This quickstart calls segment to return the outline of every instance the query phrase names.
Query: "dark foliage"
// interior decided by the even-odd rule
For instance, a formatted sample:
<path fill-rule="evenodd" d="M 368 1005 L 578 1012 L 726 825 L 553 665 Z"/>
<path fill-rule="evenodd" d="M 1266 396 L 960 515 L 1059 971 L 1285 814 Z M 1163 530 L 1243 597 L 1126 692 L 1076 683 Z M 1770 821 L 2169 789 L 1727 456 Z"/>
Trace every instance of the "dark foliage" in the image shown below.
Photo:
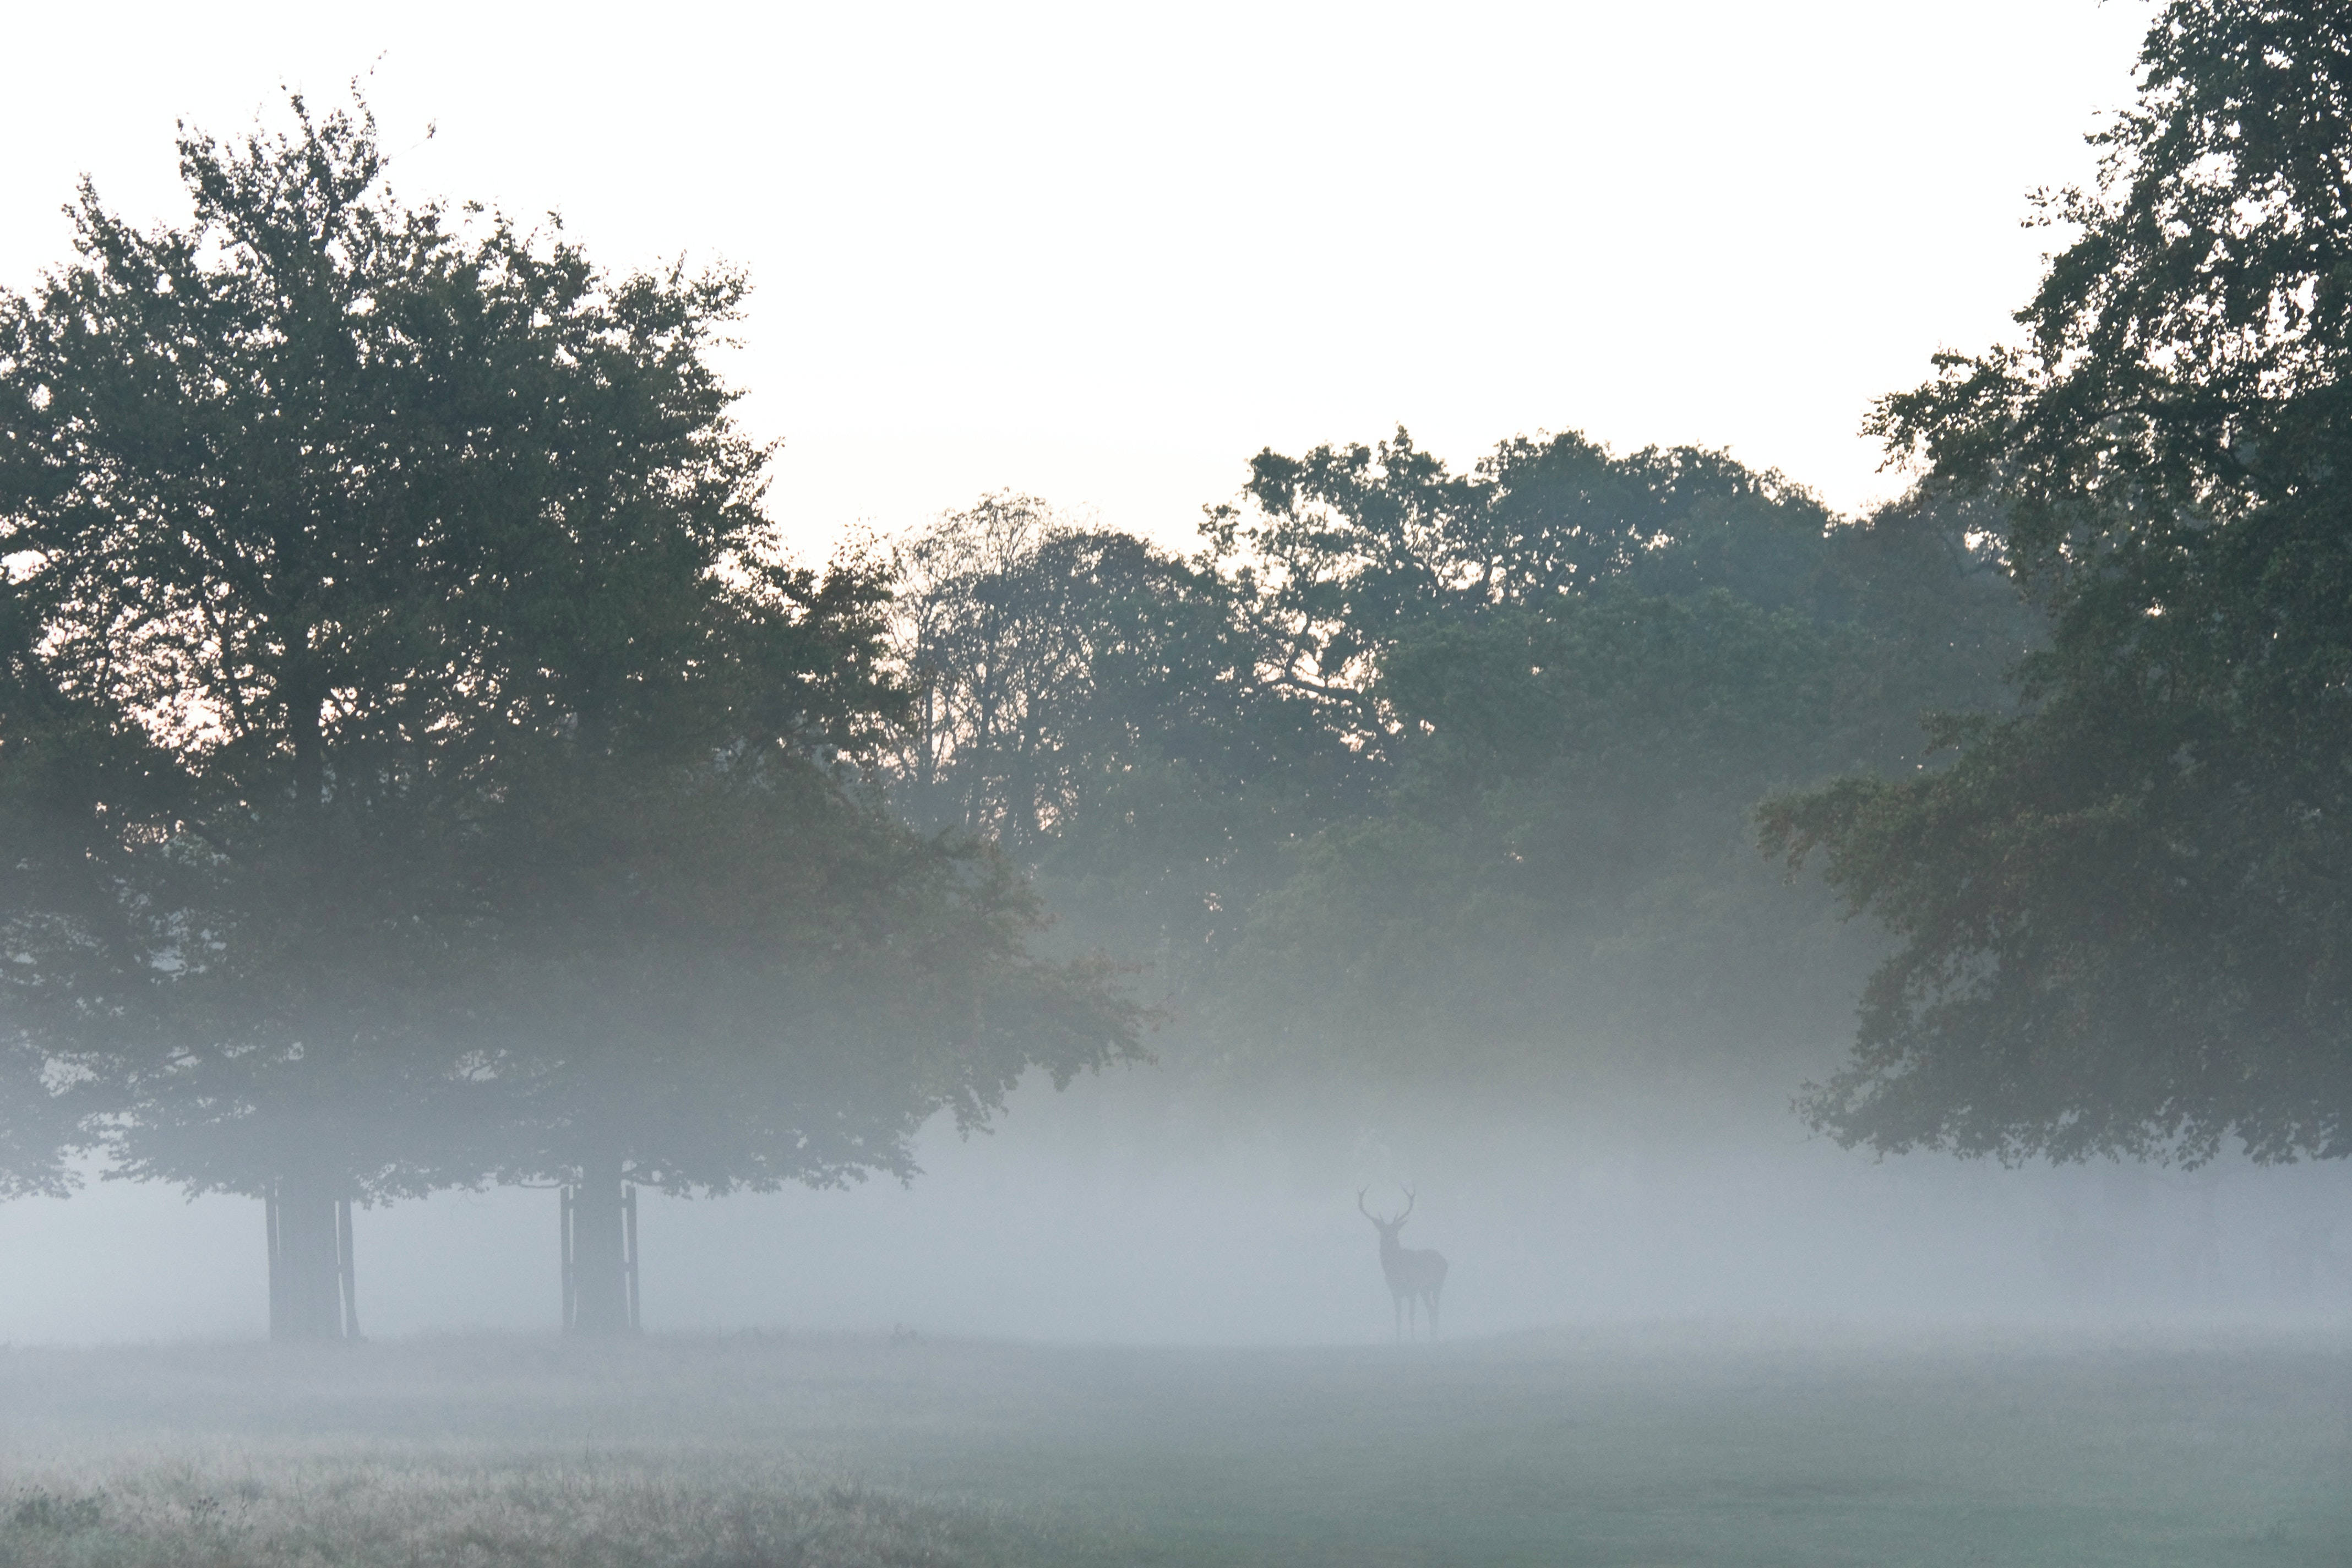
<path fill-rule="evenodd" d="M 582 1166 L 709 1188 L 906 1167 L 905 1133 L 939 1106 L 978 1121 L 1030 1062 L 1060 1076 L 1134 1049 L 1136 1020 L 1098 966 L 1034 959 L 1034 900 L 988 853 L 914 835 L 835 763 L 898 718 L 903 698 L 879 670 L 879 584 L 783 566 L 759 504 L 764 457 L 730 421 L 733 396 L 708 363 L 745 289 L 732 274 L 606 277 L 562 237 L 521 235 L 494 217 L 395 202 L 366 112 L 312 118 L 296 100 L 292 134 L 181 141 L 194 225 L 135 234 L 86 190 L 75 210 L 81 257 L 28 297 L 0 297 L 0 545 L 11 564 L 0 658 L 0 809 L 11 1005 L 0 1068 L 9 1182 L 55 1188 L 63 1152 L 101 1135 L 125 1173 L 209 1190 L 386 1195 L 500 1174 L 568 1177 Z"/>
<path fill-rule="evenodd" d="M 1953 765 L 1912 781 L 1856 781 L 1778 803 L 1767 816 L 1771 840 L 1797 860 L 1816 854 L 1855 908 L 1875 912 L 1903 944 L 1870 984 L 1855 1059 L 1809 1101 L 1815 1121 L 1852 1144 L 2064 1159 L 2101 1152 L 2207 1158 L 2232 1137 L 2262 1160 L 2352 1154 L 2352 922 L 2343 891 L 2352 879 L 2352 527 L 2347 527 L 2352 300 L 2352 34 L 2336 7 L 2182 0 L 2161 12 L 2143 47 L 2140 100 L 2106 131 L 2098 187 L 2048 198 L 2050 218 L 2076 230 L 2023 311 L 2024 346 L 1940 361 L 1937 380 L 1882 405 L 1879 430 L 1950 485 L 1997 500 L 2012 570 L 2051 615 L 2052 641 L 2021 668 L 2021 715 L 1944 730 Z"/>
<path fill-rule="evenodd" d="M 1922 710 L 1998 702 L 2000 673 L 2031 640 L 2031 621 L 1989 550 L 1987 518 L 1970 505 L 1917 498 L 1863 523 L 1840 524 L 1795 487 L 1701 450 L 1612 456 L 1576 436 L 1509 441 L 1469 473 L 1454 473 L 1400 434 L 1387 444 L 1257 457 L 1243 506 L 1212 513 L 1206 557 L 1182 563 L 1129 538 L 1057 525 L 1038 501 L 994 497 L 901 547 L 898 648 L 916 677 L 919 717 L 893 767 L 898 798 L 917 814 L 991 836 L 1030 868 L 1076 937 L 1150 964 L 1179 1020 L 1165 1054 L 1254 1082 L 1271 1071 L 1395 1085 L 1543 1083 L 1603 1069 L 1634 1080 L 1713 1063 L 1783 1075 L 1834 1036 L 1865 951 L 1836 930 L 1826 904 L 1798 919 L 1749 844 L 1749 810 L 1766 794 L 1853 769 L 1916 766 Z"/>

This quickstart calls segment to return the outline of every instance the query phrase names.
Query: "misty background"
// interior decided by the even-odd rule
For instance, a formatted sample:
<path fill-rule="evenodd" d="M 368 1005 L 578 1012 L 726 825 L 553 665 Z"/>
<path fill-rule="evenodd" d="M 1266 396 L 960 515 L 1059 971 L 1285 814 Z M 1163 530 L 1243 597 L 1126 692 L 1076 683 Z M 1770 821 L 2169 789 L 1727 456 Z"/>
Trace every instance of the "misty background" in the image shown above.
<path fill-rule="evenodd" d="M 1252 1142 L 1209 1151 L 1155 1142 L 1150 1068 L 1024 1091 L 994 1133 L 965 1140 L 935 1126 L 918 1143 L 925 1173 L 907 1188 L 880 1178 L 847 1191 L 641 1200 L 648 1331 L 845 1331 L 1112 1342 L 1349 1343 L 1386 1340 L 1390 1311 L 1370 1231 L 1353 1212 L 1358 1185 L 1385 1212 L 1402 1206 L 1401 1180 L 1421 1194 L 1406 1239 L 1449 1256 L 1445 1330 L 1464 1334 L 1658 1318 L 1993 1323 L 2072 1321 L 2336 1320 L 2352 1283 L 2352 1240 L 2341 1232 L 2352 1176 L 2334 1164 L 2259 1169 L 2231 1160 L 2195 1175 L 2126 1164 L 2015 1171 L 1924 1155 L 1874 1163 L 1808 1135 L 1778 1106 L 1685 1148 L 1600 1125 L 1512 1123 L 1393 1142 L 1373 1129 L 1305 1151 Z M 0 1291 L 0 1333 L 14 1343 L 252 1336 L 268 1319 L 258 1203 L 112 1182 L 61 1201 L 21 1200 L 0 1207 L 0 1243 L 16 1261 Z M 555 1194 L 501 1187 L 359 1211 L 360 1321 L 370 1335 L 550 1328 L 557 1316 Z"/>

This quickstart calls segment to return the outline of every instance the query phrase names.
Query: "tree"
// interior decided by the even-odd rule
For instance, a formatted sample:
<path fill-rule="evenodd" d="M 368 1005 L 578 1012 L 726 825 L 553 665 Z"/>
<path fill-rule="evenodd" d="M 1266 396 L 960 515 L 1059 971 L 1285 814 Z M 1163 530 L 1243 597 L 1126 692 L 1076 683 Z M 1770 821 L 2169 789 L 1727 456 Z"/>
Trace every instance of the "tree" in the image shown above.
<path fill-rule="evenodd" d="M 493 841 L 483 867 L 521 907 L 499 952 L 494 1020 L 517 1099 L 504 1175 L 570 1186 L 575 1328 L 605 1332 L 629 1325 L 621 1204 L 635 1184 L 685 1194 L 841 1184 L 874 1172 L 911 1178 L 913 1133 L 942 1110 L 965 1131 L 982 1124 L 1033 1067 L 1064 1085 L 1077 1071 L 1136 1054 L 1136 1016 L 1103 963 L 1040 962 L 1024 945 L 1041 922 L 1034 897 L 985 848 L 920 837 L 804 761 L 753 754 L 626 788 L 613 769 L 592 769 L 596 796 L 581 817 L 533 819 L 512 845 Z"/>
<path fill-rule="evenodd" d="M 813 1109 L 734 1165 L 722 1114 L 752 1102 L 718 1093 L 714 1055 L 792 1035 L 777 953 L 856 952 L 983 902 L 984 958 L 941 974 L 1009 985 L 1023 970 L 1024 896 L 950 847 L 910 844 L 825 770 L 824 747 L 856 742 L 897 707 L 872 668 L 874 584 L 788 568 L 759 504 L 765 453 L 739 432 L 709 354 L 745 290 L 733 274 L 605 276 L 559 236 L 523 236 L 496 217 L 396 202 L 366 109 L 314 119 L 296 99 L 292 134 L 180 140 L 194 223 L 139 235 L 84 190 L 75 209 L 80 261 L 0 304 L 0 549 L 11 564 L 0 826 L 23 850 L 5 869 L 11 1006 L 5 1060 L 12 1166 L 54 1186 L 58 1151 L 101 1138 L 123 1173 L 268 1199 L 276 1332 L 349 1332 L 347 1204 L 509 1174 L 583 1170 L 612 1143 L 554 1135 L 618 1091 L 582 1066 L 630 1029 L 631 1091 L 722 1152 L 698 1168 L 669 1137 L 662 1171 L 707 1186 L 903 1160 L 887 1139 L 794 1164 L 774 1154 L 827 1114 L 890 1125 L 965 1086 L 933 1053 L 891 1051 L 877 988 L 828 994 L 856 1071 L 794 1089 Z M 705 925 L 750 954 L 698 1021 L 689 992 L 612 989 L 674 938 L 723 889 L 739 906 Z M 1131 1047 L 1132 1022 L 1084 967 L 1041 976 L 1104 1010 L 1103 1051 Z M 852 922 L 887 870 L 898 921 L 870 932 Z M 799 947 L 741 910 L 787 911 Z M 796 1071 L 808 1054 L 770 1053 L 765 1071 Z M 583 1018 L 562 984 L 610 1005 Z M 823 1101 L 872 1089 L 887 1107 Z"/>
<path fill-rule="evenodd" d="M 149 821 L 177 795 L 173 769 L 121 714 L 62 690 L 37 652 L 46 618 L 37 582 L 0 584 L 0 995 L 5 995 L 5 1035 L 0 1037 L 0 1198 L 35 1193 L 61 1195 L 75 1184 L 68 1159 L 90 1146 L 93 1124 L 114 1103 L 78 1064 L 57 1059 L 50 1044 L 74 1023 L 75 999 L 102 989 L 110 946 L 79 939 L 81 932 L 111 925 L 119 912 L 109 890 L 116 845 L 99 805 L 108 804 L 118 819 Z"/>
<path fill-rule="evenodd" d="M 1244 510 L 1222 508 L 1210 518 L 1213 553 L 1244 586 L 1278 680 L 1335 710 L 1363 742 L 1377 747 L 1387 727 L 1377 711 L 1375 669 L 1384 651 L 1433 619 L 1472 620 L 1489 614 L 1547 610 L 1612 582 L 1654 595 L 1686 595 L 1717 587 L 1765 609 L 1810 608 L 1824 585 L 1823 548 L 1831 520 L 1817 501 L 1780 475 L 1754 473 L 1723 454 L 1696 448 L 1649 448 L 1619 459 L 1577 434 L 1507 439 L 1467 473 L 1455 473 L 1402 430 L 1378 446 L 1318 447 L 1298 459 L 1265 450 L 1252 461 Z"/>
<path fill-rule="evenodd" d="M 2233 1139 L 2260 1161 L 2352 1155 L 2352 916 L 2342 896 L 2352 865 L 2352 30 L 2329 5 L 2177 0 L 2160 12 L 2143 44 L 2137 103 L 2093 140 L 2104 149 L 2096 187 L 2045 198 L 2045 217 L 2075 231 L 2018 318 L 2028 342 L 1976 356 L 1939 355 L 1935 380 L 1881 403 L 1874 428 L 1944 486 L 1997 500 L 2008 567 L 2050 615 L 2050 643 L 2020 667 L 2016 716 L 1943 723 L 1946 766 L 1906 780 L 1852 780 L 1776 802 L 1764 815 L 1767 843 L 1796 862 L 1821 856 L 1832 884 L 1892 930 L 1901 945 L 1867 985 L 1853 1059 L 1806 1101 L 1812 1120 L 1850 1145 L 2067 1160 L 2100 1153 L 2205 1161 Z"/>
<path fill-rule="evenodd" d="M 1708 452 L 1651 450 L 1616 458 L 1576 436 L 1507 441 L 1467 474 L 1452 472 L 1400 435 L 1390 443 L 1256 459 L 1248 510 L 1226 515 L 1234 555 L 1256 562 L 1269 643 L 1383 771 L 1375 805 L 1322 828 L 1291 860 L 1289 879 L 1257 904 L 1226 984 L 1233 1030 L 1273 1063 L 1364 1069 L 1376 1080 L 1429 1083 L 1468 1071 L 1525 1088 L 1614 1076 L 1626 1088 L 1696 1072 L 1717 1082 L 1784 1069 L 1832 1028 L 1822 973 L 1859 956 L 1819 919 L 1794 918 L 1749 851 L 1748 812 L 1767 793 L 1849 768 L 1906 766 L 1920 738 L 1912 718 L 1925 700 L 1980 700 L 2026 640 L 2026 621 L 1970 538 L 1980 520 L 1919 497 L 1863 522 L 1838 523 L 1801 489 Z"/>
<path fill-rule="evenodd" d="M 382 188 L 383 161 L 365 113 L 314 119 L 295 100 L 296 132 L 227 145 L 184 132 L 179 154 L 195 211 L 192 226 L 140 234 L 107 211 L 87 184 L 72 211 L 80 258 L 26 296 L 0 298 L 0 533 L 22 616 L 19 692 L 52 694 L 47 713 L 20 708 L 0 759 L 30 847 L 12 867 L 17 929 L 35 933 L 15 990 L 50 1073 L 111 1089 L 109 1140 L 124 1172 L 270 1200 L 274 1329 L 292 1335 L 343 1332 L 337 1206 L 471 1173 L 446 1055 L 420 1009 L 430 971 L 464 944 L 446 900 L 457 820 L 496 644 L 475 605 L 480 545 L 514 510 L 480 454 L 517 457 L 516 360 L 560 353 L 532 316 L 563 318 L 574 258 L 535 253 L 502 225 L 467 239 L 435 207 L 402 208 Z M 54 770 L 55 737 L 79 732 L 84 766 Z M 107 751 L 146 753 L 139 770 L 98 765 Z"/>
<path fill-rule="evenodd" d="M 1077 943 L 1098 945 L 1153 968 L 1152 983 L 1181 1009 L 1278 864 L 1279 850 L 1345 806 L 1360 772 L 1311 705 L 1269 682 L 1242 595 L 1204 563 L 1181 561 L 1129 534 L 1068 524 L 1035 498 L 992 496 L 895 545 L 891 646 L 913 689 L 912 721 L 899 734 L 889 769 L 894 799 L 917 822 L 985 836 L 1034 876 Z"/>
<path fill-rule="evenodd" d="M 624 1197 L 636 1184 L 683 1194 L 835 1184 L 876 1172 L 910 1178 L 914 1131 L 943 1110 L 966 1131 L 983 1123 L 1032 1068 L 1065 1085 L 1076 1072 L 1136 1056 L 1140 1012 L 1122 996 L 1115 966 L 1092 957 L 1049 963 L 1027 950 L 1045 922 L 1039 901 L 1004 858 L 964 833 L 917 833 L 850 763 L 906 700 L 879 676 L 881 584 L 854 570 L 824 578 L 744 554 L 720 562 L 683 552 L 644 562 L 602 559 L 606 545 L 641 543 L 634 533 L 572 545 L 583 583 L 603 584 L 614 634 L 598 658 L 567 659 L 578 635 L 558 637 L 492 768 L 496 802 L 483 812 L 472 865 L 477 906 L 486 911 L 475 1033 L 499 1043 L 494 1076 L 505 1092 L 500 1175 L 566 1186 L 574 1328 L 606 1332 L 630 1324 Z"/>

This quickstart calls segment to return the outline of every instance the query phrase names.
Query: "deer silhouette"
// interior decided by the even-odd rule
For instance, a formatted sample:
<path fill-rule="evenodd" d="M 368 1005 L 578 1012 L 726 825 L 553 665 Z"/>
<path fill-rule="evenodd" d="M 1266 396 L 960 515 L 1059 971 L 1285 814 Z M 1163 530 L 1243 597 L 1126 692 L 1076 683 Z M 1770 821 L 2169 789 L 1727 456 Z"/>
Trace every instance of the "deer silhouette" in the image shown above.
<path fill-rule="evenodd" d="M 1392 1297 L 1398 1340 L 1402 1340 L 1412 1319 L 1416 1301 L 1426 1308 L 1431 1339 L 1437 1336 L 1440 1298 L 1447 1270 L 1446 1259 L 1434 1250 L 1404 1248 L 1399 1244 L 1398 1234 L 1411 1214 L 1415 1199 L 1412 1188 L 1405 1189 L 1408 1200 L 1405 1209 L 1391 1219 L 1381 1219 L 1365 1205 L 1366 1188 L 1359 1192 L 1359 1208 L 1379 1231 L 1381 1268 Z"/>

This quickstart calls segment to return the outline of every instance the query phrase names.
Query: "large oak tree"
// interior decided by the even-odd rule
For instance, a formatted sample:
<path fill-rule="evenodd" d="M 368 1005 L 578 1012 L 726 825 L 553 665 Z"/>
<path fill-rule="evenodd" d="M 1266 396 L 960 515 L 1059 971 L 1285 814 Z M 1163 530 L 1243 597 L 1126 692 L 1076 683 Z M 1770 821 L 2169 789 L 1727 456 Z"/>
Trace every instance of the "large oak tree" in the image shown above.
<path fill-rule="evenodd" d="M 26 296 L 0 296 L 0 552 L 8 560 L 0 799 L 8 964 L 0 1152 L 16 1185 L 57 1186 L 63 1151 L 101 1140 L 124 1174 L 270 1199 L 275 1329 L 297 1336 L 351 1331 L 347 1204 L 499 1176 L 551 1176 L 613 1191 L 630 1173 L 705 1189 L 905 1164 L 906 1126 L 944 1102 L 977 1118 L 1034 1056 L 1061 1073 L 1132 1047 L 1133 1021 L 1094 969 L 1035 966 L 1022 945 L 1036 912 L 979 852 L 898 829 L 832 760 L 889 717 L 897 700 L 871 668 L 875 585 L 784 567 L 759 503 L 764 453 L 736 428 L 709 353 L 743 298 L 734 275 L 605 275 L 558 234 L 525 236 L 492 216 L 396 201 L 365 109 L 313 118 L 298 99 L 290 133 L 180 141 L 194 221 L 141 233 L 85 191 L 72 210 L 79 256 Z"/>

